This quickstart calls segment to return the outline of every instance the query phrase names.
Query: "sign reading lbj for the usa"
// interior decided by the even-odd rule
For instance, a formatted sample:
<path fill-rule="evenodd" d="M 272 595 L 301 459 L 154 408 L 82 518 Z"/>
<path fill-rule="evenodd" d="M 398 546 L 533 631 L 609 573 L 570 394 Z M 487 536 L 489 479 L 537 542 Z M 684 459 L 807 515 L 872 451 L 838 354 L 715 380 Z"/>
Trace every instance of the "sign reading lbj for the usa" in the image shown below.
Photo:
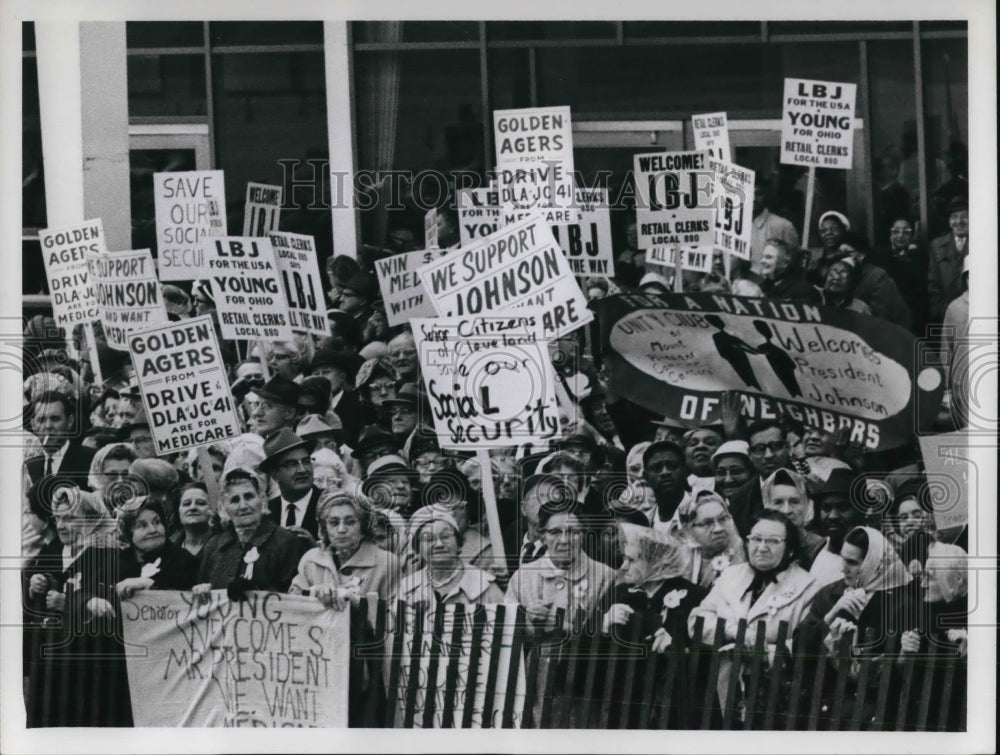
<path fill-rule="evenodd" d="M 852 168 L 854 119 L 857 84 L 785 78 L 780 163 L 828 168 L 847 169 Z"/>

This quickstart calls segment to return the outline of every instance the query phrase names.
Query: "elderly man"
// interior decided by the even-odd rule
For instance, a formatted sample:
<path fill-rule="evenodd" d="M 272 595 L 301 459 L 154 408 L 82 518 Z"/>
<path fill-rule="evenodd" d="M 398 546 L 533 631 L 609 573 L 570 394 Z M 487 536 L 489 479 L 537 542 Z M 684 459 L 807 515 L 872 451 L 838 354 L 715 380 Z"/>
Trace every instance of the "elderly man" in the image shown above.
<path fill-rule="evenodd" d="M 274 375 L 263 387 L 255 391 L 258 401 L 253 412 L 254 431 L 264 439 L 272 433 L 282 428 L 294 429 L 299 413 L 300 386 L 296 382 L 280 375 Z"/>
<path fill-rule="evenodd" d="M 717 450 L 724 440 L 722 432 L 714 427 L 705 426 L 688 431 L 684 437 L 684 458 L 688 476 L 688 484 L 692 487 L 696 485 L 710 489 L 714 486 L 714 468 L 711 455 Z"/>
<path fill-rule="evenodd" d="M 397 381 L 403 383 L 418 382 L 419 376 L 419 359 L 414 338 L 411 332 L 403 330 L 388 341 L 388 357 L 396 373 Z"/>
<path fill-rule="evenodd" d="M 283 428 L 267 438 L 264 443 L 265 458 L 259 465 L 258 469 L 276 482 L 280 493 L 267 502 L 273 520 L 287 529 L 307 532 L 314 541 L 318 536 L 316 509 L 322 491 L 313 484 L 313 470 L 311 454 L 315 443 L 302 439 L 289 429 Z"/>
<path fill-rule="evenodd" d="M 761 290 L 766 298 L 797 301 L 803 303 L 816 304 L 820 303 L 820 296 L 814 287 L 805 280 L 800 258 L 803 251 L 780 239 L 768 239 L 764 246 L 757 267 L 763 279 Z"/>
<path fill-rule="evenodd" d="M 948 304 L 962 293 L 961 275 L 963 259 L 969 254 L 968 234 L 969 230 L 969 211 L 967 199 L 963 197 L 955 197 L 948 206 L 950 233 L 935 239 L 931 242 L 929 253 L 928 284 L 931 322 L 938 323 L 942 322 Z"/>

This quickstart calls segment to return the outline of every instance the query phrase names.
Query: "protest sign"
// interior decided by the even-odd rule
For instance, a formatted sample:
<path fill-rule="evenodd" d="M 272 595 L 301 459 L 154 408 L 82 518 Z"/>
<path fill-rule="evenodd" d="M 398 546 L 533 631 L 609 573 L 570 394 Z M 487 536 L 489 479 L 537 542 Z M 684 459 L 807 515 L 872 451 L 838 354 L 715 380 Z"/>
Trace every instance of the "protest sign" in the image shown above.
<path fill-rule="evenodd" d="M 93 290 L 98 302 L 105 337 L 110 347 L 124 351 L 128 350 L 127 334 L 135 330 L 141 330 L 156 325 L 167 323 L 168 319 L 152 256 L 148 249 L 97 254 L 88 252 L 86 256 Z"/>
<path fill-rule="evenodd" d="M 755 171 L 725 161 L 710 159 L 709 164 L 714 173 L 714 182 L 713 195 L 715 204 L 714 233 L 714 248 L 742 259 L 750 260 L 750 247 L 752 232 Z"/>
<path fill-rule="evenodd" d="M 692 115 L 692 128 L 694 148 L 699 151 L 706 151 L 714 159 L 727 162 L 732 159 L 727 118 L 726 112 Z"/>
<path fill-rule="evenodd" d="M 647 251 L 646 264 L 657 264 L 672 268 L 680 265 L 681 269 L 702 272 L 711 272 L 712 256 L 711 251 L 701 248 L 693 249 L 687 248 L 656 246 Z"/>
<path fill-rule="evenodd" d="M 569 106 L 494 111 L 494 131 L 497 161 L 496 167 L 501 204 L 511 211 L 528 211 L 546 208 L 562 208 L 564 212 L 545 218 L 550 222 L 576 222 L 579 214 L 570 209 L 574 204 L 573 177 L 574 166 L 571 117 Z"/>
<path fill-rule="evenodd" d="M 434 249 L 438 248 L 438 214 L 436 209 L 431 209 L 426 212 L 424 217 L 425 245 L 425 249 Z"/>
<path fill-rule="evenodd" d="M 710 270 L 714 228 L 713 187 L 714 175 L 709 166 L 707 152 L 663 152 L 659 153 L 638 154 L 634 156 L 634 172 L 636 187 L 636 212 L 638 243 L 640 249 L 651 249 L 657 247 L 678 247 L 695 253 L 690 260 L 688 269 Z"/>
<path fill-rule="evenodd" d="M 500 230 L 474 245 L 423 265 L 417 271 L 438 314 L 445 317 L 505 312 L 528 306 L 544 306 L 543 326 L 545 338 L 555 338 L 570 332 L 593 320 L 593 313 L 588 310 L 585 298 L 571 272 L 565 255 L 558 246 L 548 226 L 537 215 Z"/>
<path fill-rule="evenodd" d="M 464 449 L 504 447 L 526 443 L 545 443 L 558 433 L 558 425 L 551 364 L 543 331 L 544 309 L 533 307 L 511 311 L 507 316 L 493 315 L 412 319 L 412 327 L 435 428 L 441 447 Z"/>
<path fill-rule="evenodd" d="M 283 192 L 282 186 L 261 184 L 248 181 L 244 215 L 243 236 L 247 237 L 251 236 L 260 237 L 278 231 Z"/>
<path fill-rule="evenodd" d="M 932 435 L 919 435 L 918 439 L 929 492 L 929 499 L 933 509 L 935 524 L 938 530 L 946 530 L 967 525 L 969 514 L 970 473 L 974 468 L 969 457 L 968 432 L 962 430 L 948 433 Z"/>
<path fill-rule="evenodd" d="M 98 218 L 69 228 L 40 230 L 39 236 L 51 298 L 53 314 L 58 327 L 71 328 L 80 323 L 89 323 L 100 318 L 99 307 L 92 285 L 86 254 L 106 252 L 102 221 Z"/>
<path fill-rule="evenodd" d="M 126 654 L 135 727 L 183 727 L 314 728 L 347 726 L 349 642 L 349 611 L 326 610 L 315 598 L 260 591 L 247 592 L 246 600 L 231 602 L 223 589 L 211 592 L 211 602 L 201 605 L 187 592 L 144 590 L 120 602 L 125 642 L 139 651 Z"/>
<path fill-rule="evenodd" d="M 575 194 L 576 202 L 580 209 L 580 221 L 565 226 L 553 225 L 552 230 L 567 258 L 574 275 L 593 277 L 614 277 L 614 269 L 610 213 L 607 189 L 598 188 L 587 190 L 577 188 Z"/>
<path fill-rule="evenodd" d="M 441 256 L 444 252 L 437 249 L 397 254 L 376 261 L 376 272 L 385 308 L 388 325 L 393 326 L 407 323 L 411 317 L 426 317 L 435 315 L 435 311 L 416 272 L 418 267 Z"/>
<path fill-rule="evenodd" d="M 201 277 L 208 272 L 204 261 L 203 240 L 211 236 L 226 236 L 225 188 L 223 170 L 157 173 L 153 175 L 159 277 L 160 281 L 190 280 Z"/>
<path fill-rule="evenodd" d="M 276 264 L 282 279 L 289 308 L 288 313 L 292 329 L 309 332 L 324 337 L 329 335 L 329 326 L 324 304 L 324 292 L 318 266 L 314 238 L 308 235 L 280 232 L 272 232 L 269 236 L 274 252 Z"/>
<path fill-rule="evenodd" d="M 840 427 L 848 427 L 850 439 L 870 450 L 883 450 L 912 442 L 916 401 L 921 412 L 934 417 L 945 384 L 939 367 L 927 367 L 914 377 L 914 338 L 908 331 L 880 319 L 843 310 L 786 302 L 708 294 L 666 294 L 662 295 L 622 295 L 594 302 L 601 324 L 603 352 L 610 367 L 613 391 L 658 413 L 699 424 L 720 422 L 719 393 L 735 389 L 741 395 L 745 414 L 752 419 L 774 419 L 780 406 L 794 420 L 833 432 Z"/>
<path fill-rule="evenodd" d="M 467 189 L 459 190 L 457 196 L 457 208 L 459 224 L 461 247 L 465 247 L 498 230 L 500 226 L 501 212 L 498 193 L 494 190 L 483 188 L 481 189 Z"/>
<path fill-rule="evenodd" d="M 225 237 L 205 242 L 204 256 L 215 301 L 223 338 L 271 341 L 293 339 L 288 304 L 275 260 L 275 253 L 269 238 L 237 237 Z"/>
<path fill-rule="evenodd" d="M 427 611 L 417 645 L 416 624 L 417 609 L 408 605 L 403 622 L 402 654 L 393 655 L 392 634 L 387 642 L 387 667 L 397 657 L 400 665 L 397 686 L 387 691 L 390 703 L 395 705 L 395 727 L 403 727 L 406 713 L 412 711 L 414 727 L 445 728 L 445 710 L 453 713 L 452 725 L 464 728 L 501 728 L 505 711 L 509 709 L 510 727 L 520 728 L 523 721 L 526 692 L 526 663 L 516 637 L 516 606 L 483 605 L 482 609 L 483 625 L 477 633 L 475 613 L 465 609 L 456 633 L 456 606 L 441 604 Z M 427 630 L 436 624 L 435 611 L 444 611 L 440 635 Z M 417 679 L 412 705 L 407 701 L 411 679 Z M 432 689 L 434 699 L 427 699 Z"/>
<path fill-rule="evenodd" d="M 131 333 L 128 337 L 128 346 L 135 369 L 158 456 L 214 443 L 219 440 L 238 436 L 241 432 L 211 316 L 206 315 Z"/>
<path fill-rule="evenodd" d="M 780 163 L 838 169 L 851 169 L 852 161 L 856 84 L 785 78 L 784 91 Z"/>

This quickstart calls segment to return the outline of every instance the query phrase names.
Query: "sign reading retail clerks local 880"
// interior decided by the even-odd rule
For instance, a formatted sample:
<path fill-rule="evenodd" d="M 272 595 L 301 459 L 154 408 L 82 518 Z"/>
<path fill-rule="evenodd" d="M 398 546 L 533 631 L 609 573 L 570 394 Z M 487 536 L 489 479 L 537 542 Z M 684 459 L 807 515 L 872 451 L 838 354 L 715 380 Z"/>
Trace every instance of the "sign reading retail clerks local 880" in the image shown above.
<path fill-rule="evenodd" d="M 838 169 L 852 169 L 856 84 L 785 78 L 780 163 Z"/>
<path fill-rule="evenodd" d="M 788 302 L 710 294 L 617 295 L 593 303 L 601 325 L 603 353 L 610 370 L 612 392 L 659 413 L 695 424 L 709 424 L 721 421 L 720 394 L 735 390 L 742 398 L 744 415 L 751 419 L 777 419 L 782 410 L 799 423 L 832 431 L 847 427 L 850 440 L 870 450 L 884 450 L 911 442 L 915 432 L 932 424 L 943 396 L 944 380 L 940 367 L 925 365 L 912 333 L 881 319 L 841 310 Z"/>

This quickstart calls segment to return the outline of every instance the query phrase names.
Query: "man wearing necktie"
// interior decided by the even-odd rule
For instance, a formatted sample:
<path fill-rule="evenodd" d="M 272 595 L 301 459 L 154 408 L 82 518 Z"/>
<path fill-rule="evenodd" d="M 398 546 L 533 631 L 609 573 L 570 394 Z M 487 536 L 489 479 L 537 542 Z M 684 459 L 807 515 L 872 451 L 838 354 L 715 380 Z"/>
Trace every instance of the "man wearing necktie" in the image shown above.
<path fill-rule="evenodd" d="M 260 471 L 270 476 L 278 485 L 279 495 L 269 499 L 269 508 L 274 521 L 285 528 L 308 534 L 315 540 L 318 534 L 316 514 L 316 505 L 322 491 L 313 484 L 313 470 L 310 456 L 314 443 L 303 440 L 288 428 L 282 428 L 269 436 L 264 443 L 265 458 L 259 466 Z"/>

